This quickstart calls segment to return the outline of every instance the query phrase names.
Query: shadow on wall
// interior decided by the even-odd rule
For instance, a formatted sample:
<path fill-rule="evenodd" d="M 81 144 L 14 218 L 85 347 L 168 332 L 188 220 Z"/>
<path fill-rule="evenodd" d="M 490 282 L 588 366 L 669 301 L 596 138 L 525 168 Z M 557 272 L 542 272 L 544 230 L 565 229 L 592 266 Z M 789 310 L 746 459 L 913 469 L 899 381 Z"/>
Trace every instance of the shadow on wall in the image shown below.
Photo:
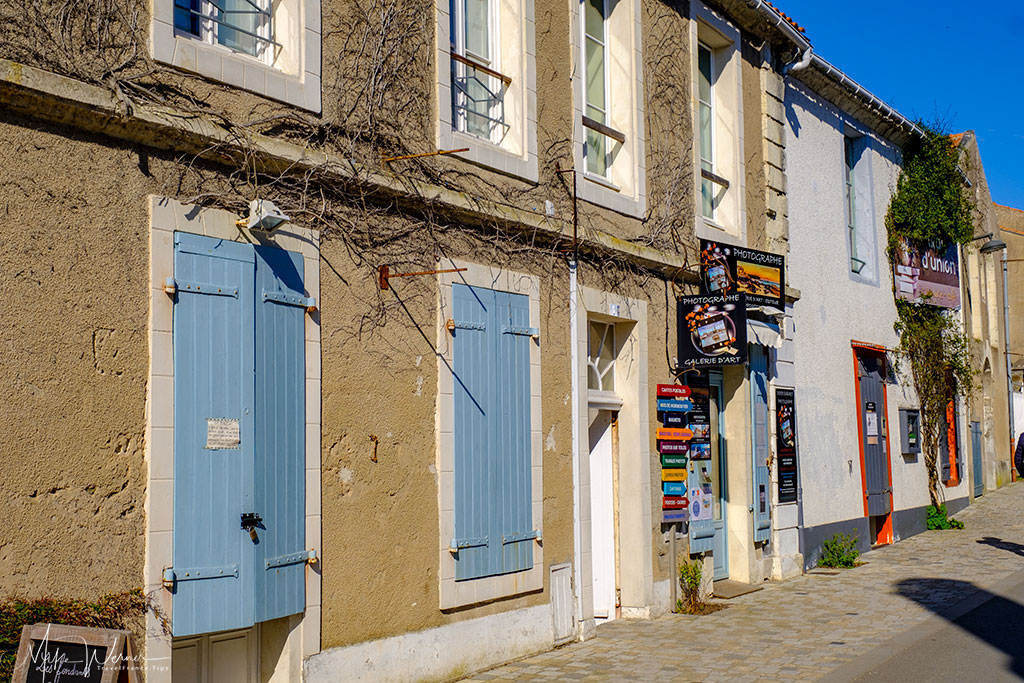
<path fill-rule="evenodd" d="M 913 578 L 896 583 L 896 593 L 936 613 L 979 640 L 1003 652 L 1009 659 L 1006 664 L 1007 669 L 1020 677 L 1024 677 L 1024 640 L 1021 636 L 1021 628 L 1024 624 L 1024 605 L 996 594 L 977 588 L 973 583 L 951 579 Z M 991 540 L 994 547 L 1006 549 L 1016 554 L 1024 554 L 1024 546 L 989 538 L 977 541 L 984 544 Z M 971 603 L 978 606 L 958 616 L 953 616 L 958 612 L 949 608 L 967 597 L 972 598 Z"/>

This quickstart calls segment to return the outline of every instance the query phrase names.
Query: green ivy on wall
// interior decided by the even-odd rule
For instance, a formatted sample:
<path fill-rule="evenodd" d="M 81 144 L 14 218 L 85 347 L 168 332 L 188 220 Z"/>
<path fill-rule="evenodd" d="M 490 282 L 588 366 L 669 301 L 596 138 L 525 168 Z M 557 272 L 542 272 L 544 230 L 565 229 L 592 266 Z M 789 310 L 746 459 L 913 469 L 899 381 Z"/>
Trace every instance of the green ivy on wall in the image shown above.
<path fill-rule="evenodd" d="M 908 149 L 885 219 L 888 236 L 887 252 L 891 263 L 895 263 L 897 248 L 901 239 L 913 244 L 936 242 L 943 245 L 968 243 L 974 236 L 973 205 L 960 167 L 962 155 L 950 136 L 936 127 L 922 125 L 926 136 Z M 898 335 L 897 362 L 907 362 L 921 409 L 922 452 L 928 473 L 930 501 L 937 509 L 941 504 L 937 463 L 941 440 L 947 437 L 942 428 L 948 402 L 958 393 L 970 393 L 973 389 L 973 376 L 966 337 L 954 312 L 923 302 L 911 302 L 896 298 L 898 319 L 894 326 Z"/>

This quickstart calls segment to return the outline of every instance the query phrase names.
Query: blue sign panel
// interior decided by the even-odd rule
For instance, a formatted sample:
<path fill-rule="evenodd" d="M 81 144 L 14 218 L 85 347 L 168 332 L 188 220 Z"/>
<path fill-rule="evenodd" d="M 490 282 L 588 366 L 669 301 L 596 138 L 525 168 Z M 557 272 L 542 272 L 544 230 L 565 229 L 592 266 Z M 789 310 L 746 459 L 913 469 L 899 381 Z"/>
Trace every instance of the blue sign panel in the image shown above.
<path fill-rule="evenodd" d="M 676 400 L 670 399 L 659 399 L 657 402 L 657 412 L 690 412 L 693 408 L 693 402 L 689 399 Z"/>
<path fill-rule="evenodd" d="M 663 488 L 663 495 L 668 496 L 685 496 L 687 492 L 686 483 L 684 482 L 662 482 Z"/>

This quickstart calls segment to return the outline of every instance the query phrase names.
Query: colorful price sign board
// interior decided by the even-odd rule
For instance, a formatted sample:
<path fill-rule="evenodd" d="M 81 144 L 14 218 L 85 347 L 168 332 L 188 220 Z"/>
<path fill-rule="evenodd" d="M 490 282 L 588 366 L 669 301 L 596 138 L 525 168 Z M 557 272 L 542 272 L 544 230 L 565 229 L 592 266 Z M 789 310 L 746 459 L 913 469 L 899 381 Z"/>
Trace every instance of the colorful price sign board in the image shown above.
<path fill-rule="evenodd" d="M 688 399 L 657 399 L 657 412 L 674 412 L 678 413 L 689 412 L 693 409 L 693 403 Z"/>
<path fill-rule="evenodd" d="M 684 509 L 688 507 L 689 501 L 687 497 L 683 496 L 665 496 L 663 499 L 663 509 Z"/>
<path fill-rule="evenodd" d="M 677 455 L 676 454 L 661 455 L 661 463 L 663 468 L 684 468 L 687 466 L 689 459 L 688 455 L 684 454 Z"/>
<path fill-rule="evenodd" d="M 685 427 L 689 425 L 689 417 L 683 413 L 661 413 L 661 421 L 664 426 L 669 427 Z"/>
<path fill-rule="evenodd" d="M 688 398 L 690 395 L 690 388 L 687 386 L 673 385 L 657 384 L 657 396 L 662 397 L 669 397 Z"/>
<path fill-rule="evenodd" d="M 684 441 L 657 441 L 658 452 L 664 455 L 669 454 L 686 454 L 689 450 L 689 444 Z"/>
<path fill-rule="evenodd" d="M 662 469 L 661 476 L 663 482 L 674 481 L 682 482 L 687 480 L 688 474 L 687 469 Z"/>
<path fill-rule="evenodd" d="M 687 496 L 687 488 L 685 482 L 663 482 L 662 487 L 664 496 Z"/>
<path fill-rule="evenodd" d="M 664 440 L 673 440 L 686 441 L 692 438 L 693 434 L 691 430 L 686 428 L 681 429 L 677 428 L 659 428 L 656 433 L 657 439 Z"/>
<path fill-rule="evenodd" d="M 662 522 L 667 524 L 680 523 L 684 523 L 689 521 L 689 508 L 683 509 L 663 510 L 662 517 Z"/>

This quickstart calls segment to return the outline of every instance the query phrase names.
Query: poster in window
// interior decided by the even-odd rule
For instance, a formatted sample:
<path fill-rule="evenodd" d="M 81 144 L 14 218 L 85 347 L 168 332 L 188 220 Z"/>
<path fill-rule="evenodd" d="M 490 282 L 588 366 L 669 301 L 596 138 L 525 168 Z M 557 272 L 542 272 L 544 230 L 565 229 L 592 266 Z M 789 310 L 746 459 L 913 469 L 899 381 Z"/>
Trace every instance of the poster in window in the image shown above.
<path fill-rule="evenodd" d="M 721 296 L 686 296 L 678 298 L 677 309 L 678 354 L 680 367 L 697 369 L 733 365 L 744 365 L 747 360 L 746 303 L 744 294 L 729 294 Z"/>
<path fill-rule="evenodd" d="M 780 504 L 796 502 L 797 498 L 797 476 L 795 394 L 794 389 L 775 388 L 776 423 L 776 444 L 778 468 L 778 500 Z"/>
<path fill-rule="evenodd" d="M 947 308 L 959 308 L 961 304 L 960 293 L 958 247 L 956 243 L 945 244 L 933 241 L 919 243 L 900 239 L 897 246 L 894 264 L 894 280 L 896 295 L 904 300 Z"/>
<path fill-rule="evenodd" d="M 746 306 L 769 306 L 783 311 L 785 303 L 785 261 L 782 255 L 750 249 L 709 240 L 700 240 L 701 255 L 701 293 L 707 295 L 741 293 L 746 295 Z"/>

